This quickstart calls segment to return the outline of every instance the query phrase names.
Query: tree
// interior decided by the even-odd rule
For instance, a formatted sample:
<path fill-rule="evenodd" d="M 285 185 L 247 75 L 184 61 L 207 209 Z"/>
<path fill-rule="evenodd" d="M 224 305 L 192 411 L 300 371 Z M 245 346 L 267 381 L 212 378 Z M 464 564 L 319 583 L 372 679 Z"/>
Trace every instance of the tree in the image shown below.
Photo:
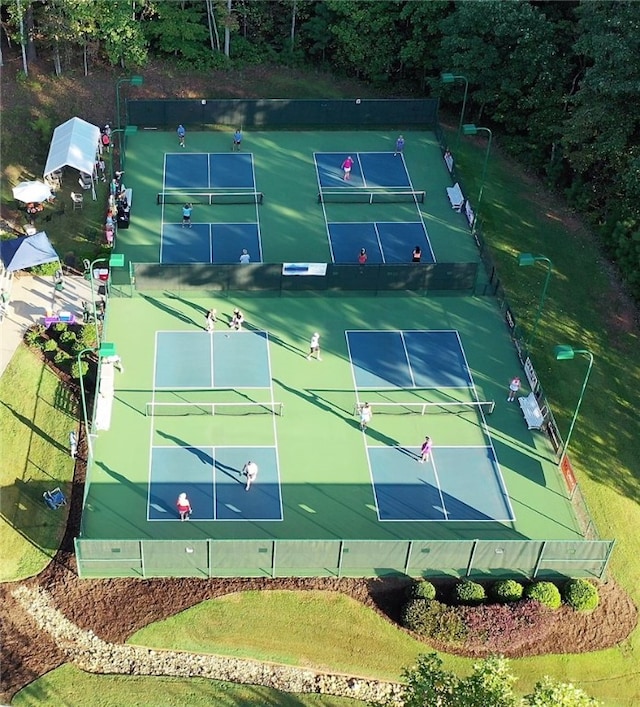
<path fill-rule="evenodd" d="M 404 707 L 589 707 L 598 707 L 599 703 L 586 695 L 583 691 L 569 684 L 557 683 L 547 677 L 536 684 L 534 692 L 522 698 L 515 697 L 512 687 L 516 680 L 509 670 L 509 661 L 501 657 L 493 657 L 474 663 L 472 674 L 465 678 L 460 678 L 442 668 L 443 663 L 436 653 L 418 656 L 416 666 L 403 672 L 407 683 L 404 695 Z"/>

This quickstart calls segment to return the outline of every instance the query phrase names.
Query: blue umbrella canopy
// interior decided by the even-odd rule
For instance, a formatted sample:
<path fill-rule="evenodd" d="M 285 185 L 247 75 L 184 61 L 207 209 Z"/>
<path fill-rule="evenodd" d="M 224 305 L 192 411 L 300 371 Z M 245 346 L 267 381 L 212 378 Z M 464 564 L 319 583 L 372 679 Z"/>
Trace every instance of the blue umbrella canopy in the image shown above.
<path fill-rule="evenodd" d="M 20 236 L 12 239 L 0 241 L 0 258 L 7 271 L 16 271 L 59 260 L 58 255 L 49 240 L 46 232 L 42 231 L 30 236 Z"/>

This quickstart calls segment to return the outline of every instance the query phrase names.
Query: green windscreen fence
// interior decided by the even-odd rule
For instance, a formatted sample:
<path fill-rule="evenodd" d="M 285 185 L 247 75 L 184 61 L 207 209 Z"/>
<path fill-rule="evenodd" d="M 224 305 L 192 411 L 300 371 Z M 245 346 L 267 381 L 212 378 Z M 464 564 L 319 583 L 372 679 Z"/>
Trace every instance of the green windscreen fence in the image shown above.
<path fill-rule="evenodd" d="M 438 99 L 343 99 L 333 100 L 311 99 L 262 99 L 258 100 L 230 99 L 209 99 L 205 97 L 196 99 L 127 100 L 128 122 L 141 128 L 174 128 L 182 123 L 187 129 L 215 125 L 253 129 L 318 126 L 324 129 L 345 126 L 368 128 L 392 126 L 414 127 L 431 130 L 437 126 Z"/>
<path fill-rule="evenodd" d="M 449 292 L 463 294 L 473 294 L 478 268 L 478 263 L 429 263 L 356 265 L 327 264 L 325 275 L 286 275 L 282 264 L 258 263 L 248 265 L 195 263 L 181 264 L 133 263 L 133 272 L 136 290 L 143 292 L 159 290 L 178 293 L 192 290 L 231 291 L 293 292 L 304 291 L 368 291 L 373 293 L 398 291 L 421 292 Z"/>
<path fill-rule="evenodd" d="M 548 578 L 571 577 L 603 578 L 614 544 L 613 540 L 558 541 L 528 540 L 463 540 L 459 541 L 399 540 L 395 541 L 373 540 L 134 540 L 114 541 L 76 538 L 76 555 L 80 577 L 286 577 L 322 576 L 329 577 L 369 577 L 393 575 L 423 576 Z"/>

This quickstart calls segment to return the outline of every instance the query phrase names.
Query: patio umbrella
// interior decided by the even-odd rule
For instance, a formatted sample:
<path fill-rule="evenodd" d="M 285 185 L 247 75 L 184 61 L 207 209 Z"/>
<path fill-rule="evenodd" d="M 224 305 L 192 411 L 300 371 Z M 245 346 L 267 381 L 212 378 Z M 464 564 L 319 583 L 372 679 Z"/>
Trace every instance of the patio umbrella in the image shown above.
<path fill-rule="evenodd" d="M 43 202 L 52 197 L 51 189 L 45 184 L 39 181 L 24 181 L 13 188 L 13 194 L 14 198 L 25 203 L 34 202 Z"/>

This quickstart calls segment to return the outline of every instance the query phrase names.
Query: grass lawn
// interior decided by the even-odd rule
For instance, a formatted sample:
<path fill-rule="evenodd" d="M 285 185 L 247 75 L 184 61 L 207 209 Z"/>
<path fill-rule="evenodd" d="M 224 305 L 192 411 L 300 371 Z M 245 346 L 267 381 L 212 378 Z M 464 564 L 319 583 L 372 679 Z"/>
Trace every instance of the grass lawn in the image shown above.
<path fill-rule="evenodd" d="M 0 468 L 0 548 L 0 581 L 14 581 L 37 574 L 46 566 L 55 553 L 64 532 L 68 506 L 54 513 L 43 504 L 42 492 L 60 486 L 68 496 L 73 470 L 73 462 L 69 455 L 68 446 L 69 432 L 76 427 L 75 402 L 68 391 L 42 362 L 22 345 L 15 354 L 0 381 L 0 428 L 2 432 L 2 464 Z"/>
<path fill-rule="evenodd" d="M 49 673 L 22 690 L 14 698 L 11 704 L 17 707 L 33 707 L 45 704 L 54 705 L 80 705 L 84 707 L 121 707 L 126 704 L 138 707 L 183 707 L 187 705 L 191 707 L 239 707 L 243 705 L 259 705 L 263 707 L 364 707 L 365 703 L 355 700 L 330 696 L 289 694 L 265 687 L 239 685 L 197 678 L 185 679 L 119 676 L 101 676 L 85 673 L 68 664 Z"/>

